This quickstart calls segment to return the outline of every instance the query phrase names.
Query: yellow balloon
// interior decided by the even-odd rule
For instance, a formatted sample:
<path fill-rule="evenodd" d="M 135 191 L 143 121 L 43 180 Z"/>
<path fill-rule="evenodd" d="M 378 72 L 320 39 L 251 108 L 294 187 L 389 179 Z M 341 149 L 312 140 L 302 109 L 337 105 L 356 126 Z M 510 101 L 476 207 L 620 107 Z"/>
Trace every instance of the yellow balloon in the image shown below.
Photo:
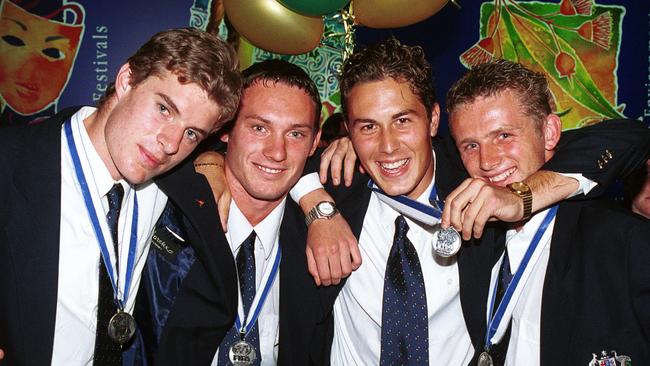
<path fill-rule="evenodd" d="M 395 28 L 410 25 L 421 21 L 433 15 L 445 6 L 448 0 L 353 0 L 352 5 L 356 23 L 372 28 Z"/>
<path fill-rule="evenodd" d="M 324 25 L 322 17 L 304 16 L 288 9 L 275 0 L 224 0 L 224 5 L 227 16 L 234 28 L 251 43 L 258 47 L 275 53 L 292 55 L 306 53 L 317 47 L 321 38 Z"/>

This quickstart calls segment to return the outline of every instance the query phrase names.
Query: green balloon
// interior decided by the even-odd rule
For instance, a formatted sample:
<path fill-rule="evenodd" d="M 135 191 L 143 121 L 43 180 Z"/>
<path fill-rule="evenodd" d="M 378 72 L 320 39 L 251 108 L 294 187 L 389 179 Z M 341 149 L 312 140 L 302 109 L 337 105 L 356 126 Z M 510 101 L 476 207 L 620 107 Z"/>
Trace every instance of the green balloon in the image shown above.
<path fill-rule="evenodd" d="M 339 10 L 349 3 L 351 0 L 277 0 L 284 6 L 296 12 L 310 16 L 320 16 L 329 14 Z"/>

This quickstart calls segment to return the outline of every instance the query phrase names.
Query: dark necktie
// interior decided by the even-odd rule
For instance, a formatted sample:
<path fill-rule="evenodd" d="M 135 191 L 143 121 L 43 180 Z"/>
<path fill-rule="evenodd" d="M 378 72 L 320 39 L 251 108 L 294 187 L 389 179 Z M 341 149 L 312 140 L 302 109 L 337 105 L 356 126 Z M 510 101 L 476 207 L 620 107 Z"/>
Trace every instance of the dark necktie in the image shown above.
<path fill-rule="evenodd" d="M 425 287 L 421 268 L 417 253 L 413 245 L 407 238 L 408 226 L 403 216 L 398 216 L 395 222 L 395 230 L 394 241 L 388 258 L 384 282 L 383 306 L 382 312 L 381 347 L 380 365 L 384 366 L 393 365 L 429 365 L 428 328 L 428 316 Z"/>
<path fill-rule="evenodd" d="M 99 290 L 98 299 L 97 324 L 93 365 L 97 366 L 104 365 L 122 365 L 122 353 L 121 346 L 109 338 L 108 333 L 108 324 L 112 316 L 116 314 L 117 310 L 114 292 L 103 258 L 100 256 Z M 106 216 L 107 222 L 113 243 L 107 243 L 109 250 L 114 250 L 116 255 L 116 268 L 119 268 L 117 258 L 119 256 L 118 245 L 117 229 L 124 190 L 121 184 L 115 184 L 107 194 L 109 210 Z"/>
<path fill-rule="evenodd" d="M 242 244 L 236 257 L 236 262 L 243 308 L 245 317 L 247 317 L 251 308 L 252 303 L 256 293 L 256 282 L 255 278 L 256 272 L 254 251 L 256 234 L 254 230 Z M 233 326 L 228 332 L 219 346 L 219 351 L 218 366 L 231 365 L 228 355 L 230 348 L 233 344 L 241 339 L 240 330 Z M 261 358 L 258 327 L 257 322 L 249 333 L 245 336 L 245 340 L 255 348 L 257 356 L 253 365 L 260 365 Z M 242 327 L 246 319 L 240 319 Z"/>
<path fill-rule="evenodd" d="M 497 284 L 497 290 L 492 314 L 493 316 L 503 297 L 508 286 L 513 277 L 511 271 L 509 257 L 507 247 L 506 247 L 503 261 L 501 267 L 500 266 L 499 280 Z M 490 352 L 495 366 L 502 366 L 504 365 L 511 333 L 512 321 L 510 321 L 507 329 L 499 343 L 492 345 Z"/>

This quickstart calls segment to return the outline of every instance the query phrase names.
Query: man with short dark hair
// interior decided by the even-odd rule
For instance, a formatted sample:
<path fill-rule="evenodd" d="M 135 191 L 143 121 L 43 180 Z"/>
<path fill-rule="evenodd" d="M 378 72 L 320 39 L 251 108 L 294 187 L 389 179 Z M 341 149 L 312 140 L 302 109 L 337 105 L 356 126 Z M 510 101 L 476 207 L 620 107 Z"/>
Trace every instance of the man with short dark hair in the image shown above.
<path fill-rule="evenodd" d="M 8 364 L 121 364 L 122 345 L 129 342 L 135 330 L 132 313 L 152 230 L 167 201 L 167 186 L 158 186 L 152 179 L 169 171 L 184 160 L 200 142 L 233 116 L 238 106 L 241 84 L 235 52 L 221 40 L 202 31 L 190 29 L 175 29 L 157 33 L 120 67 L 114 85 L 98 108 L 87 107 L 67 109 L 39 125 L 4 129 L 0 134 L 0 201 L 3 208 L 0 217 L 0 344 Z"/>
<path fill-rule="evenodd" d="M 627 355 L 635 365 L 650 363 L 650 257 L 650 225 L 648 221 L 600 201 L 564 201 L 507 226 L 507 232 L 499 228 L 488 229 L 474 253 L 475 266 L 467 269 L 470 276 L 479 280 L 462 284 L 472 294 L 463 305 L 469 329 L 480 330 L 474 334 L 479 365 L 524 365 L 591 364 L 601 358 L 610 365 L 616 357 L 608 352 L 617 351 L 619 364 Z M 560 117 L 553 113 L 552 97 L 545 77 L 511 61 L 497 60 L 475 67 L 452 86 L 447 97 L 451 133 L 467 170 L 473 178 L 520 191 L 521 182 L 536 172 L 555 155 L 562 128 Z M 628 159 L 624 152 L 603 147 L 603 156 L 598 162 L 585 161 L 595 169 L 613 159 Z M 640 132 L 645 138 L 645 147 L 634 153 L 644 161 L 649 151 L 650 139 L 639 122 Z M 604 121 L 603 128 L 621 121 Z"/>

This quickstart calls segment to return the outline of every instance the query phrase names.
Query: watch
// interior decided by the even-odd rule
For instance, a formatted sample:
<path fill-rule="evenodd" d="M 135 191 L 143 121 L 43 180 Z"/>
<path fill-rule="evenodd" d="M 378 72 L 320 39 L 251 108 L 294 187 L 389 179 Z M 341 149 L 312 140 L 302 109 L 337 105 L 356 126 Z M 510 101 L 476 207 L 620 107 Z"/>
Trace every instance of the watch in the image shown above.
<path fill-rule="evenodd" d="M 508 184 L 507 187 L 512 192 L 520 197 L 523 201 L 523 217 L 522 221 L 528 220 L 531 216 L 532 210 L 532 192 L 527 184 L 520 182 L 513 182 L 515 183 Z"/>
<path fill-rule="evenodd" d="M 322 201 L 317 204 L 309 211 L 305 217 L 305 222 L 308 227 L 314 220 L 319 219 L 329 219 L 336 215 L 339 211 L 335 206 L 333 202 L 326 201 Z"/>

